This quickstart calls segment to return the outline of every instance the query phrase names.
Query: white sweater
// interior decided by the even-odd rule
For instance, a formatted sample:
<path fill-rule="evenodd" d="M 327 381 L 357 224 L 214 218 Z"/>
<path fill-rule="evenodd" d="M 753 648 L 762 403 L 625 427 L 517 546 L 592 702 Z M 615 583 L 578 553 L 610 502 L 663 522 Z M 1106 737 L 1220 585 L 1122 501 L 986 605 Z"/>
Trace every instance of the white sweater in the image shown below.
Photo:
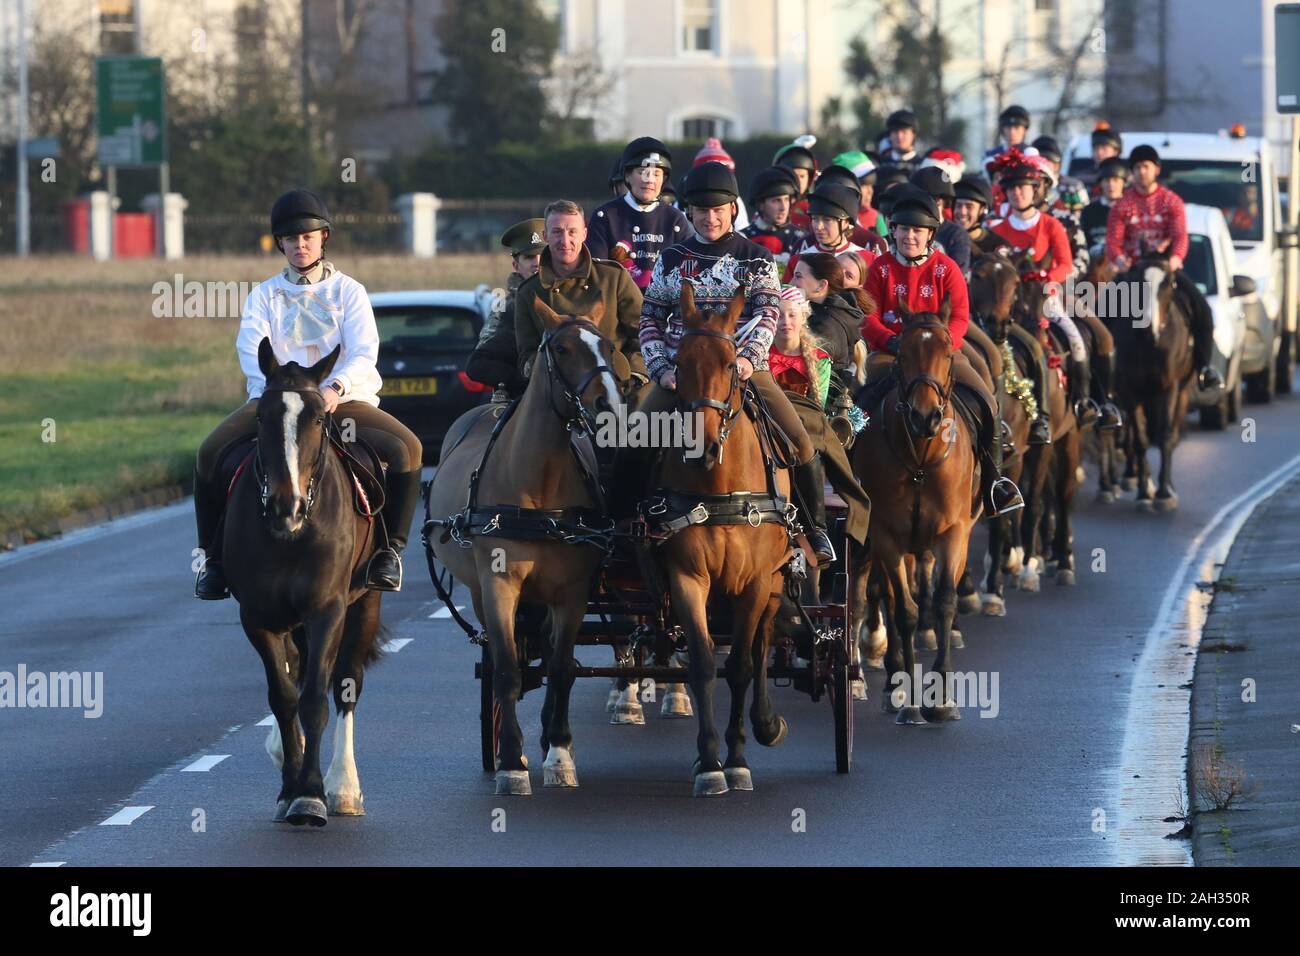
<path fill-rule="evenodd" d="M 336 380 L 344 389 L 340 402 L 361 401 L 377 406 L 382 381 L 376 367 L 380 337 L 365 287 L 338 271 L 319 283 L 292 285 L 280 273 L 253 288 L 246 301 L 236 342 L 241 367 L 246 376 L 249 400 L 259 398 L 266 386 L 258 361 L 258 349 L 263 337 L 269 337 L 277 359 L 281 364 L 293 361 L 305 367 L 315 364 L 341 342 L 343 349 L 325 385 Z"/>

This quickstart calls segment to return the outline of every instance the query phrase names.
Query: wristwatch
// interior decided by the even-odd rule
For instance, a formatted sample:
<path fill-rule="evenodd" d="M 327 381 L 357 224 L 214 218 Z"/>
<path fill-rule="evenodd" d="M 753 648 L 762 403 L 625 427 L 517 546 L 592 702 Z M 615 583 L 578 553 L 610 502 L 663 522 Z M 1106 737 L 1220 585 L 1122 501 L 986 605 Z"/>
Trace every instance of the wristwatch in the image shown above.
<path fill-rule="evenodd" d="M 341 397 L 344 393 L 344 389 L 342 385 L 336 380 L 329 383 L 329 387 L 335 390 L 337 394 Z"/>

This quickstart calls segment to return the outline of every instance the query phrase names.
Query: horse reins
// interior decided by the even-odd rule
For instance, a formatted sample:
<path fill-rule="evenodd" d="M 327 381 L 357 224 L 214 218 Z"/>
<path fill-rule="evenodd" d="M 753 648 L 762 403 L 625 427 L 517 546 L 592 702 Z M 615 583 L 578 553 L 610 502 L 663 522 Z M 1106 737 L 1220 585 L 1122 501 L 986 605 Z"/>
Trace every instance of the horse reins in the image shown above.
<path fill-rule="evenodd" d="M 731 382 L 726 402 L 710 398 L 702 398 L 692 401 L 683 409 L 683 413 L 689 413 L 705 408 L 711 408 L 718 411 L 722 417 L 722 424 L 719 436 L 718 464 L 722 461 L 727 439 L 742 407 L 740 403 L 732 404 L 732 399 L 741 391 L 741 384 L 735 362 L 733 360 Z M 737 346 L 733 337 L 726 333 L 709 329 L 689 329 L 682 333 L 679 342 L 690 336 L 705 336 L 724 340 L 732 347 L 733 353 L 737 353 Z"/>
<path fill-rule="evenodd" d="M 571 430 L 576 427 L 594 438 L 598 427 L 591 413 L 581 401 L 581 396 L 596 377 L 608 373 L 618 386 L 618 380 L 613 371 L 608 365 L 600 364 L 588 371 L 576 386 L 572 385 L 554 358 L 551 349 L 552 339 L 562 331 L 575 326 L 592 325 L 586 319 L 570 318 L 550 329 L 544 334 L 538 349 L 546 358 L 548 377 L 552 382 L 558 378 L 565 398 L 572 408 L 572 414 L 563 412 L 552 404 L 552 408 L 565 423 L 566 429 Z"/>

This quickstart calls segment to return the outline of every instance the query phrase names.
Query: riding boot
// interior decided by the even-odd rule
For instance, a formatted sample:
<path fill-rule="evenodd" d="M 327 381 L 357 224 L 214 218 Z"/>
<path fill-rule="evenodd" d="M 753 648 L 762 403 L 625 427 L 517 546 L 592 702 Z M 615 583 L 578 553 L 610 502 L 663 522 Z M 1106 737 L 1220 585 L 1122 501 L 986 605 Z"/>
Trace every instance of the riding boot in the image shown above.
<path fill-rule="evenodd" d="M 1031 423 L 1028 438 L 1028 445 L 1047 445 L 1052 443 L 1052 433 L 1048 400 L 1048 376 L 1052 374 L 1044 353 L 1042 361 L 1032 361 L 1028 362 L 1038 413 Z"/>
<path fill-rule="evenodd" d="M 981 442 L 983 446 L 984 458 L 981 469 L 981 490 L 982 498 L 990 507 L 990 517 L 996 517 L 1024 507 L 1024 501 L 1015 483 L 1001 474 L 1003 455 L 1002 441 L 993 428 L 984 427 L 981 431 Z"/>
<path fill-rule="evenodd" d="M 1072 408 L 1081 428 L 1085 428 L 1093 424 L 1098 420 L 1100 411 L 1096 403 L 1090 396 L 1091 376 L 1089 359 L 1076 360 L 1071 357 L 1068 361 L 1068 372 L 1069 396 Z"/>
<path fill-rule="evenodd" d="M 827 521 L 825 508 L 824 467 L 819 452 L 806 464 L 794 467 L 792 471 L 795 486 L 802 504 L 802 513 L 806 523 L 808 538 L 820 566 L 824 567 L 835 560 L 836 555 L 827 531 Z"/>
<path fill-rule="evenodd" d="M 215 550 L 218 544 L 217 533 L 225 504 L 225 497 L 221 491 L 202 479 L 196 470 L 194 476 L 194 504 L 196 517 L 198 546 L 201 551 L 201 565 L 195 581 L 195 596 L 202 600 L 221 600 L 230 596 L 223 572 L 220 559 Z"/>
<path fill-rule="evenodd" d="M 387 472 L 385 484 L 385 503 L 382 514 L 387 532 L 388 546 L 376 551 L 372 556 L 367 569 L 367 588 L 379 591 L 400 591 L 402 583 L 402 565 L 400 555 L 405 548 L 415 509 L 420 496 L 421 468 L 406 472 Z"/>
<path fill-rule="evenodd" d="M 1112 352 L 1096 356 L 1096 360 L 1092 367 L 1094 376 L 1094 393 L 1101 397 L 1101 416 L 1098 427 L 1103 430 L 1114 430 L 1122 427 L 1123 421 L 1122 414 L 1115 403 L 1114 384 L 1117 359 L 1116 353 Z"/>

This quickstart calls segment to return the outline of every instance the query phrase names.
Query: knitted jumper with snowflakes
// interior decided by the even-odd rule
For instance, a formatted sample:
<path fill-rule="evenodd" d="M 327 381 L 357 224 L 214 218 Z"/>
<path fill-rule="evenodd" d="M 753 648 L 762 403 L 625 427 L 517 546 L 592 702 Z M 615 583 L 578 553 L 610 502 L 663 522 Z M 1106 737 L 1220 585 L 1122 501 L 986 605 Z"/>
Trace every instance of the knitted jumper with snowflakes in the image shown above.
<path fill-rule="evenodd" d="M 875 259 L 868 270 L 863 288 L 877 305 L 876 311 L 865 316 L 862 327 L 863 337 L 873 351 L 884 350 L 890 338 L 902 332 L 902 323 L 896 312 L 901 304 L 912 312 L 939 312 L 945 296 L 949 300 L 951 311 L 948 325 L 954 352 L 960 350 L 969 322 L 969 308 L 966 282 L 955 262 L 942 252 L 933 252 L 919 265 L 907 265 L 892 251 Z"/>
<path fill-rule="evenodd" d="M 743 289 L 746 299 L 737 327 L 738 355 L 749 360 L 756 371 L 768 368 L 768 355 L 779 315 L 779 282 L 771 251 L 732 231 L 712 244 L 696 236 L 668 247 L 660 254 L 644 298 L 640 321 L 639 340 L 648 375 L 657 382 L 672 366 L 684 328 L 678 307 L 683 279 L 691 280 L 696 310 L 724 313 L 737 289 Z"/>
<path fill-rule="evenodd" d="M 1149 194 L 1142 194 L 1134 187 L 1129 187 L 1114 204 L 1109 215 L 1106 242 L 1106 257 L 1113 261 L 1121 254 L 1131 260 L 1139 258 L 1145 249 L 1155 251 L 1168 241 L 1167 252 L 1182 259 L 1186 258 L 1189 243 L 1184 204 L 1181 198 L 1167 187 L 1159 186 Z"/>

